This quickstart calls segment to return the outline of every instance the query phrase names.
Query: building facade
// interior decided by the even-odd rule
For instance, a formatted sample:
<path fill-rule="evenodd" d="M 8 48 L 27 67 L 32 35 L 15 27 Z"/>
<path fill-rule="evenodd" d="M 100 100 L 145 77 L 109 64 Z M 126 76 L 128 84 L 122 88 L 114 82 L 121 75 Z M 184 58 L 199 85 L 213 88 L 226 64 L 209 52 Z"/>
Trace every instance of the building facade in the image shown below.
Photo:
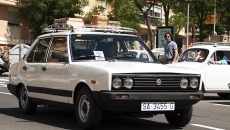
<path fill-rule="evenodd" d="M 19 21 L 17 17 L 18 13 L 19 5 L 20 0 L 0 0 L 0 29 L 1 27 L 0 34 L 0 52 L 2 47 L 11 47 L 18 44 L 23 43 L 29 44 L 33 41 L 30 36 L 30 31 L 28 28 L 27 24 L 24 22 Z M 150 10 L 148 16 L 153 34 L 153 40 L 155 44 L 156 42 L 156 30 L 158 26 L 161 26 L 164 20 L 164 14 L 163 7 L 159 5 L 159 6 L 154 5 Z M 107 15 L 109 11 L 109 7 L 103 2 L 99 2 L 96 0 L 89 0 L 89 4 L 82 10 L 86 13 L 89 12 L 92 8 L 97 7 L 99 7 L 103 9 L 102 15 Z M 140 14 L 141 24 L 140 22 L 141 30 L 136 34 L 140 37 L 148 44 L 150 43 L 150 36 L 148 32 L 148 29 L 145 22 L 144 18 Z M 178 35 L 182 36 L 186 36 L 185 35 L 184 31 L 180 31 L 183 32 Z M 180 38 L 183 40 L 182 43 L 186 43 L 185 38 Z M 174 15 L 171 12 L 170 15 Z M 154 49 L 157 46 L 153 46 Z"/>

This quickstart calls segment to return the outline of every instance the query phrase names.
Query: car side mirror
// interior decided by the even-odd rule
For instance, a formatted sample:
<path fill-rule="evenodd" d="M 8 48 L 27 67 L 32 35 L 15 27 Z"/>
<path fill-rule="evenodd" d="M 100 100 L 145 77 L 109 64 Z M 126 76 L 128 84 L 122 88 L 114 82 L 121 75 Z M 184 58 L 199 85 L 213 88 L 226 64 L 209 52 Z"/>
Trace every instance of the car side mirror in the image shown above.
<path fill-rule="evenodd" d="M 158 61 L 159 59 L 160 63 L 165 64 L 169 63 L 167 62 L 167 58 L 166 55 L 158 55 Z"/>
<path fill-rule="evenodd" d="M 60 60 L 58 61 L 61 62 L 68 62 L 68 55 L 67 54 L 60 51 L 53 51 L 51 57 L 52 58 Z"/>

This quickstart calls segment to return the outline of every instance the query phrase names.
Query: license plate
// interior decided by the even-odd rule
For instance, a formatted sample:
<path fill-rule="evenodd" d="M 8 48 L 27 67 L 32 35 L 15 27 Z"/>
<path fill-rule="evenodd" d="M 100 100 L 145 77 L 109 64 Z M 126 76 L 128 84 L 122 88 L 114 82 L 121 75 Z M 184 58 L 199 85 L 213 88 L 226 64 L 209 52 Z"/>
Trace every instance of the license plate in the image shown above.
<path fill-rule="evenodd" d="M 141 111 L 170 111 L 175 110 L 175 102 L 142 102 L 141 105 Z"/>

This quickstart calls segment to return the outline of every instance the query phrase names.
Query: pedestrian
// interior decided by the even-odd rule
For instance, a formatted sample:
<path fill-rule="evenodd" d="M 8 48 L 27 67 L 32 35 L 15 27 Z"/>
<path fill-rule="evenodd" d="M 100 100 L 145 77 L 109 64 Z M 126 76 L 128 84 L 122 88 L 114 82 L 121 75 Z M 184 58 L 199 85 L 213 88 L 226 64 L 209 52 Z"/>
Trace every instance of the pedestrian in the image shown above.
<path fill-rule="evenodd" d="M 167 62 L 170 63 L 175 63 L 177 61 L 178 53 L 178 49 L 177 45 L 172 39 L 172 34 L 168 32 L 166 34 L 165 32 L 164 38 L 165 36 L 166 44 L 164 46 L 165 54 L 167 58 Z"/>

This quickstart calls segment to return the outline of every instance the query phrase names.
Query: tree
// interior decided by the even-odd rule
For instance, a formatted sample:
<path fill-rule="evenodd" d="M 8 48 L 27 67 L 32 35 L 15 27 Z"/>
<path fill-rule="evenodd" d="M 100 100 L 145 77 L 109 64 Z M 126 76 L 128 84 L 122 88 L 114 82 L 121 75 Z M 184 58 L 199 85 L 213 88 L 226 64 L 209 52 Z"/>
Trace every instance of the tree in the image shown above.
<path fill-rule="evenodd" d="M 78 14 L 82 13 L 82 7 L 83 7 L 87 4 L 86 0 L 26 0 L 28 1 L 25 0 L 23 4 L 19 9 L 19 19 L 27 21 L 29 28 L 32 28 L 32 33 L 31 31 L 33 38 L 34 38 L 41 34 L 42 29 L 43 29 L 49 25 L 53 24 L 54 19 L 66 17 L 75 17 L 75 14 L 80 13 Z"/>
<path fill-rule="evenodd" d="M 135 6 L 133 2 L 126 0 L 100 0 L 98 1 L 106 2 L 108 4 L 111 9 L 108 16 L 109 18 L 109 20 L 120 21 L 122 25 L 123 26 L 133 28 L 137 30 L 140 30 L 140 27 L 139 22 L 140 24 L 139 12 L 137 8 Z"/>
<path fill-rule="evenodd" d="M 148 15 L 150 10 L 153 6 L 158 4 L 157 1 L 157 0 L 120 0 L 101 0 L 99 1 L 104 1 L 109 4 L 113 11 L 112 10 L 112 15 L 122 22 L 124 24 L 129 26 L 130 28 L 130 25 L 139 26 L 140 22 L 140 17 L 138 16 L 142 15 L 143 16 L 148 29 L 148 32 L 150 36 L 150 47 L 152 50 L 153 46 L 153 32 L 152 32 L 150 23 Z M 120 18 L 117 17 L 119 16 Z"/>
<path fill-rule="evenodd" d="M 186 25 L 186 16 L 182 13 L 176 13 L 178 14 L 174 14 L 174 15 L 170 17 L 168 23 L 169 21 L 168 25 L 170 25 L 175 26 L 176 30 L 176 34 L 180 34 L 179 33 Z M 176 37 L 175 39 L 177 39 Z"/>
<path fill-rule="evenodd" d="M 177 5 L 178 0 L 159 0 L 159 4 L 160 2 L 162 6 L 165 14 L 165 26 L 169 26 L 169 14 L 172 9 L 174 6 L 175 5 Z"/>
<path fill-rule="evenodd" d="M 217 14 L 219 14 L 217 18 L 218 18 L 218 20 L 217 24 L 221 24 L 222 25 L 221 28 L 223 28 L 227 33 L 229 37 L 230 29 L 230 1 L 228 0 L 219 0 L 218 2 L 217 0 Z M 220 8 L 218 8 L 218 7 L 222 7 Z M 226 32 L 221 32 L 224 33 Z"/>
<path fill-rule="evenodd" d="M 199 41 L 202 41 L 210 34 L 211 30 L 211 25 L 207 25 L 206 26 L 205 21 L 208 15 L 212 15 L 214 11 L 214 0 L 193 0 L 189 2 L 189 23 L 190 29 L 191 27 L 193 31 L 192 32 L 194 36 L 195 31 L 194 31 L 197 27 L 197 31 L 199 31 Z M 172 9 L 174 13 L 175 14 L 180 12 L 185 14 L 187 17 L 187 8 L 180 8 L 183 7 L 187 7 L 187 3 L 188 4 L 185 0 L 178 0 L 177 5 L 176 3 L 174 7 L 173 5 L 173 9 Z"/>

